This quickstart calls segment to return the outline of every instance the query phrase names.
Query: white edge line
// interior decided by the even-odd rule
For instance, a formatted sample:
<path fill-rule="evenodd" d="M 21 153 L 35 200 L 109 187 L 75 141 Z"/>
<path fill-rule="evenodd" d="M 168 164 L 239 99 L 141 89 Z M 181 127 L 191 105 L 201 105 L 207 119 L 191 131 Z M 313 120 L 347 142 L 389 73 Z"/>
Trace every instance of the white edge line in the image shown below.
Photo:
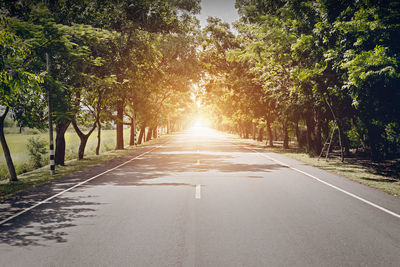
<path fill-rule="evenodd" d="M 257 153 L 264 157 L 265 157 L 275 162 L 276 162 L 285 167 L 287 167 L 297 172 L 301 173 L 322 183 L 341 192 L 361 201 L 368 205 L 369 205 L 382 211 L 395 217 L 400 218 L 400 214 L 398 214 L 394 212 L 376 204 L 361 197 L 347 191 L 341 188 L 331 184 L 316 177 L 308 173 L 291 166 L 284 163 L 265 154 L 255 150 L 233 143 L 234 144 L 241 147 L 246 149 Z"/>
<path fill-rule="evenodd" d="M 4 224 L 9 221 L 33 209 L 57 197 L 69 191 L 86 183 L 103 175 L 129 163 L 137 159 L 142 156 L 155 150 L 156 149 L 161 147 L 161 145 L 159 145 L 131 159 L 117 166 L 107 170 L 90 178 L 60 192 L 52 196 L 33 205 L 9 217 L 1 221 L 0 220 L 0 225 Z"/>

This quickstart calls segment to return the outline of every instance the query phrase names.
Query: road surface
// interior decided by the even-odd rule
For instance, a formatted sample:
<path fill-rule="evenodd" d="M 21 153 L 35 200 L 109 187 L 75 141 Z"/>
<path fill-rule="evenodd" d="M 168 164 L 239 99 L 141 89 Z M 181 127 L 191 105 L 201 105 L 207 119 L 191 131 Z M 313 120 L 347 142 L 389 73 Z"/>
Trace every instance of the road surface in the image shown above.
<path fill-rule="evenodd" d="M 273 153 L 241 143 L 216 132 L 195 130 L 166 138 L 161 144 L 139 150 L 133 155 L 94 169 L 61 179 L 0 203 L 0 266 L 400 266 L 400 199 Z M 77 183 L 92 179 L 73 188 Z M 92 176 L 107 171 L 96 178 Z"/>

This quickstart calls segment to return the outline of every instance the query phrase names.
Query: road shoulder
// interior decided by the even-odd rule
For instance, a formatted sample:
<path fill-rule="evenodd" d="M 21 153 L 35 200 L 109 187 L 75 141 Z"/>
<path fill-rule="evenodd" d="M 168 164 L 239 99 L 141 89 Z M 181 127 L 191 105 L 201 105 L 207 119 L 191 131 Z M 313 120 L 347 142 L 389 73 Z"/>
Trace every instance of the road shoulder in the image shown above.
<path fill-rule="evenodd" d="M 290 157 L 287 154 L 272 152 L 262 144 L 241 139 L 234 139 L 235 143 L 245 147 L 263 155 L 271 158 L 286 165 L 305 173 L 304 176 L 310 179 L 307 175 L 314 176 L 322 181 L 339 188 L 361 198 L 379 206 L 389 210 L 397 214 L 400 214 L 400 198 L 396 195 L 389 194 L 389 193 L 351 179 L 347 177 L 309 164 Z"/>
<path fill-rule="evenodd" d="M 144 146 L 133 149 L 127 149 L 116 156 L 102 163 L 73 172 L 67 175 L 62 176 L 29 188 L 28 189 L 14 194 L 0 200 L 0 222 L 5 220 L 33 206 L 46 200 L 47 199 L 96 176 L 97 177 L 103 173 L 137 157 L 147 153 L 157 148 L 168 140 L 168 135 L 167 137 L 154 140 L 154 141 Z"/>

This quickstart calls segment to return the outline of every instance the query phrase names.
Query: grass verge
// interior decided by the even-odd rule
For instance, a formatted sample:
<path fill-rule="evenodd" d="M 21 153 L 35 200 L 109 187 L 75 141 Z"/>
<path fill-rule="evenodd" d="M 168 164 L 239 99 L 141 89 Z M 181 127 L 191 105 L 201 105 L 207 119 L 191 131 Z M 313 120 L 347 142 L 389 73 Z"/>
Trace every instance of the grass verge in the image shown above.
<path fill-rule="evenodd" d="M 319 161 L 317 157 L 311 157 L 307 154 L 295 148 L 287 149 L 278 146 L 276 147 L 266 147 L 264 143 L 257 141 L 246 139 L 240 139 L 236 136 L 231 136 L 234 138 L 243 142 L 261 147 L 267 151 L 278 153 L 305 163 L 325 170 L 349 179 L 356 182 L 372 187 L 390 194 L 397 197 L 400 197 L 400 178 L 397 171 L 389 171 L 385 172 L 386 175 L 380 174 L 379 168 L 368 160 L 360 158 L 346 158 L 343 164 L 339 158 L 330 158 L 326 160 L 322 157 Z M 387 164 L 389 169 L 394 165 Z"/>
<path fill-rule="evenodd" d="M 6 139 L 11 152 L 11 154 L 16 171 L 18 175 L 34 170 L 31 157 L 28 152 L 27 147 L 28 139 L 33 137 L 44 141 L 48 142 L 48 133 L 44 132 L 40 133 L 29 128 L 30 131 L 24 131 L 27 133 L 19 134 L 10 134 L 6 135 Z M 70 160 L 77 157 L 80 141 L 78 136 L 74 130 L 70 130 L 65 133 L 66 145 L 66 160 Z M 102 144 L 100 149 L 100 153 L 113 150 L 116 144 L 115 141 L 115 130 L 102 130 L 101 136 L 102 138 Z M 85 156 L 90 156 L 95 155 L 95 151 L 97 144 L 97 133 L 90 134 L 90 136 L 86 145 L 85 152 Z M 9 178 L 9 174 L 3 152 L 0 146 L 0 180 Z M 130 129 L 124 129 L 124 144 L 129 145 L 130 132 L 129 134 Z M 43 164 L 45 164 L 49 157 L 47 152 L 43 157 Z"/>
<path fill-rule="evenodd" d="M 97 156 L 93 155 L 85 156 L 84 160 L 76 160 L 76 159 L 67 161 L 65 166 L 56 166 L 56 172 L 54 175 L 50 175 L 49 170 L 49 165 L 36 170 L 22 174 L 18 176 L 19 181 L 10 183 L 8 180 L 0 180 L 0 199 L 6 198 L 15 194 L 32 188 L 36 186 L 69 174 L 102 164 L 112 159 L 131 153 L 139 148 L 151 145 L 159 142 L 167 137 L 168 134 L 157 139 L 152 140 L 136 147 L 128 147 L 123 150 L 114 150 L 105 152 Z"/>

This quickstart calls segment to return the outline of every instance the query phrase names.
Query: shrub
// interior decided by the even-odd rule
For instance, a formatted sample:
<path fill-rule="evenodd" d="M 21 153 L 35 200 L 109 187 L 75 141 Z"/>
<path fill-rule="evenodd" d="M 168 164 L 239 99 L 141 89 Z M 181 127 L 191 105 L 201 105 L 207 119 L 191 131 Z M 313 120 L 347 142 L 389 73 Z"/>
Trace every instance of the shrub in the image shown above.
<path fill-rule="evenodd" d="M 39 138 L 33 137 L 32 137 L 28 139 L 27 147 L 28 151 L 33 163 L 34 168 L 40 168 L 42 165 L 42 158 L 47 152 L 47 142 Z"/>
<path fill-rule="evenodd" d="M 33 166 L 25 162 L 21 164 L 15 166 L 16 172 L 17 174 L 21 174 L 31 171 Z M 36 168 L 38 167 L 33 167 Z"/>

